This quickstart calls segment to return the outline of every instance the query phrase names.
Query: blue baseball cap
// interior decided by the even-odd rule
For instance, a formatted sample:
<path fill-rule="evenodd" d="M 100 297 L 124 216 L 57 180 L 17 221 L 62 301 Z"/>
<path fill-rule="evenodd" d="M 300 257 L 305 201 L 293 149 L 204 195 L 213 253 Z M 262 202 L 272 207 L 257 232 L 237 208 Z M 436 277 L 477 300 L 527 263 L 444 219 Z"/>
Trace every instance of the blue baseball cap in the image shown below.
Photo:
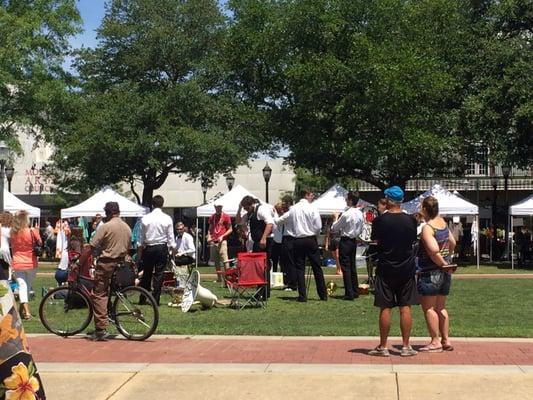
<path fill-rule="evenodd" d="M 385 197 L 397 203 L 402 202 L 404 198 L 404 193 L 402 189 L 400 187 L 396 186 L 392 186 L 392 187 L 387 188 L 384 192 Z"/>

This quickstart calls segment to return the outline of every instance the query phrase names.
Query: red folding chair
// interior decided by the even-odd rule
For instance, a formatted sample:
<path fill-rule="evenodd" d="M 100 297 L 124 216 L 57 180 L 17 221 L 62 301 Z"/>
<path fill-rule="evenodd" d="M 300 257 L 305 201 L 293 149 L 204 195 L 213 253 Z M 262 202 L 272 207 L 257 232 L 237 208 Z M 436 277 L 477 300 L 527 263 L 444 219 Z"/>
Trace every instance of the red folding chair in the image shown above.
<path fill-rule="evenodd" d="M 267 270 L 267 254 L 263 252 L 261 253 L 238 253 L 236 267 L 225 268 L 223 275 L 226 284 L 230 292 L 231 298 L 231 306 L 241 309 L 249 305 L 258 306 L 266 309 L 266 287 L 268 280 L 266 276 Z"/>

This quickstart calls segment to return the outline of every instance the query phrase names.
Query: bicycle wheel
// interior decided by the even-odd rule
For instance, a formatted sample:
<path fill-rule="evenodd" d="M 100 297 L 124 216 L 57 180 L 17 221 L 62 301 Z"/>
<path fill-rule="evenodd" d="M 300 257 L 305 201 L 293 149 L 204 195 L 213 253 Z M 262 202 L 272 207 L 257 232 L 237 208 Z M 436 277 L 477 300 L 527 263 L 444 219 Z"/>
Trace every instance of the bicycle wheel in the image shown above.
<path fill-rule="evenodd" d="M 154 333 L 158 325 L 159 315 L 158 307 L 150 293 L 143 288 L 131 286 L 116 292 L 112 311 L 116 327 L 120 333 L 128 339 L 140 341 L 147 339 Z M 139 303 L 140 297 L 144 297 L 146 301 L 142 304 Z"/>
<path fill-rule="evenodd" d="M 93 308 L 92 303 L 86 294 L 76 289 L 65 287 L 60 287 L 51 290 L 45 295 L 41 301 L 39 308 L 39 316 L 42 323 L 47 330 L 59 336 L 70 336 L 82 332 L 90 324 L 93 314 Z"/>

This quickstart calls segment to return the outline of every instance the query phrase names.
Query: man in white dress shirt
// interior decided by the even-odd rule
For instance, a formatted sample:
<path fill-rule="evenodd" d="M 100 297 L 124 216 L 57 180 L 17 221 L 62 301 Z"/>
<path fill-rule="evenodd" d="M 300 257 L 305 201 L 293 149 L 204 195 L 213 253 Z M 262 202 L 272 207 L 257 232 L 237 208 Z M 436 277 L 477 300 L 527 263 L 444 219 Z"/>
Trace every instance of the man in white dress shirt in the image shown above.
<path fill-rule="evenodd" d="M 320 300 L 327 301 L 327 292 L 323 272 L 320 265 L 320 255 L 317 241 L 317 237 L 322 226 L 320 216 L 316 207 L 311 204 L 314 194 L 306 188 L 302 192 L 302 199 L 296 204 L 291 207 L 286 213 L 279 217 L 274 219 L 274 223 L 282 225 L 288 223 L 294 231 L 292 233 L 294 237 L 294 260 L 296 273 L 297 285 L 299 294 L 298 299 L 299 302 L 306 302 L 307 298 L 305 278 L 305 262 L 307 257 L 309 259 L 313 272 Z"/>
<path fill-rule="evenodd" d="M 168 262 L 169 248 L 171 248 L 174 255 L 176 250 L 172 218 L 161 210 L 164 200 L 162 196 L 157 195 L 152 198 L 153 211 L 142 218 L 141 223 L 141 232 L 138 245 L 139 257 L 142 261 L 142 267 L 143 273 L 141 281 L 141 286 L 152 292 L 154 298 L 159 306 L 159 304 L 164 271 Z M 153 291 L 151 290 L 153 283 Z"/>
<path fill-rule="evenodd" d="M 177 255 L 176 253 L 175 261 L 176 265 L 189 265 L 195 263 L 195 255 L 196 251 L 192 235 L 187 232 L 185 226 L 182 222 L 178 222 L 176 225 L 177 234 L 176 239 Z"/>
<path fill-rule="evenodd" d="M 358 297 L 358 281 L 356 267 L 357 238 L 361 234 L 364 222 L 364 218 L 360 209 L 356 207 L 360 198 L 352 192 L 348 192 L 346 199 L 348 209 L 341 214 L 340 219 L 338 213 L 333 214 L 333 222 L 331 231 L 340 235 L 339 250 L 339 259 L 343 275 L 343 279 L 345 291 L 344 300 L 353 300 Z"/>

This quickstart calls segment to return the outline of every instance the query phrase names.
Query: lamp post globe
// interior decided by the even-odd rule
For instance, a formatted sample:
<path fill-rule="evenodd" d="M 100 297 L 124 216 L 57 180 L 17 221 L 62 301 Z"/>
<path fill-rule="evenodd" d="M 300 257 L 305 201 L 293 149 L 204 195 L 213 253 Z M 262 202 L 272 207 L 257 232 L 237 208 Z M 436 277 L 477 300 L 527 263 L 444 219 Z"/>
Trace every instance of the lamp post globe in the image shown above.
<path fill-rule="evenodd" d="M 11 184 L 13 176 L 15 171 L 13 166 L 11 165 L 10 165 L 5 168 L 5 175 L 7 179 L 8 183 L 8 191 L 11 192 Z"/>
<path fill-rule="evenodd" d="M 231 191 L 234 185 L 235 181 L 235 179 L 231 173 L 228 173 L 226 176 L 226 184 L 228 188 L 228 191 Z"/>
<path fill-rule="evenodd" d="M 207 177 L 203 176 L 201 178 L 201 187 L 203 195 L 203 204 L 207 203 L 206 202 L 206 194 L 208 190 L 209 186 L 209 183 Z"/>
<path fill-rule="evenodd" d="M 268 204 L 269 200 L 269 190 L 268 186 L 270 178 L 271 178 L 272 170 L 270 166 L 269 167 L 268 162 L 266 162 L 265 166 L 262 170 L 263 177 L 265 181 L 265 200 Z"/>

